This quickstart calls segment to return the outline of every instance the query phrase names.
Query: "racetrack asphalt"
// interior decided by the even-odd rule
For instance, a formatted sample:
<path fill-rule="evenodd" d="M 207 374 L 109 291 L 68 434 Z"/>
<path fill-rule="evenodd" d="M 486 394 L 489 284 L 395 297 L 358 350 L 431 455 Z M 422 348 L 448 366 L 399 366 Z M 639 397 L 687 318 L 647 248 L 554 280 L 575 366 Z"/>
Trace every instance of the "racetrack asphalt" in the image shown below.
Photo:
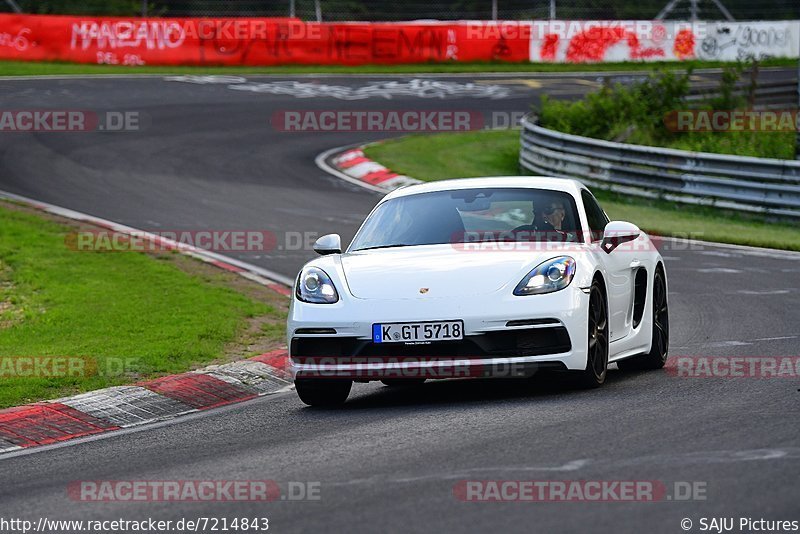
<path fill-rule="evenodd" d="M 702 516 L 800 520 L 800 429 L 800 385 L 795 378 L 681 378 L 666 372 L 628 373 L 612 370 L 604 388 L 584 392 L 545 382 L 470 381 L 432 382 L 408 391 L 358 383 L 343 410 L 306 409 L 292 392 L 231 406 L 167 424 L 10 455 L 0 461 L 0 517 L 64 519 L 268 517 L 274 531 L 428 531 L 473 530 L 561 532 L 680 532 L 683 517 L 697 524 Z M 333 96 L 298 98 L 300 87 L 285 95 L 231 89 L 227 83 L 197 84 L 154 77 L 121 79 L 0 80 L 0 99 L 5 110 L 46 108 L 139 111 L 146 125 L 142 131 L 110 133 L 3 133 L 0 145 L 0 189 L 149 230 L 252 229 L 273 231 L 284 244 L 287 232 L 341 233 L 346 242 L 380 196 L 325 174 L 312 161 L 324 149 L 391 136 L 372 132 L 284 133 L 271 128 L 270 118 L 280 110 L 472 110 L 484 113 L 525 111 L 540 92 L 575 98 L 599 82 L 596 77 L 526 75 L 485 77 L 470 90 L 462 86 L 478 79 L 461 76 L 423 76 L 417 78 L 463 85 L 446 98 L 386 97 L 374 82 L 412 80 L 414 76 L 309 77 L 295 78 Z M 670 285 L 672 356 L 800 356 L 800 255 L 758 253 L 725 247 L 666 242 L 664 251 Z M 285 486 L 289 481 L 320 482 L 320 501 L 257 503 L 74 502 L 67 493 L 68 483 L 78 480 L 188 480 L 272 479 Z M 610 503 L 604 502 L 518 503 L 461 502 L 454 495 L 454 485 L 463 480 L 657 480 L 671 488 L 674 481 L 705 483 L 706 500 Z M 305 249 L 231 254 L 290 277 L 313 253 Z M 288 77 L 247 77 L 248 85 L 295 79 Z M 355 93 L 369 85 L 371 98 L 349 100 Z M 318 86 L 346 87 L 335 91 Z"/>

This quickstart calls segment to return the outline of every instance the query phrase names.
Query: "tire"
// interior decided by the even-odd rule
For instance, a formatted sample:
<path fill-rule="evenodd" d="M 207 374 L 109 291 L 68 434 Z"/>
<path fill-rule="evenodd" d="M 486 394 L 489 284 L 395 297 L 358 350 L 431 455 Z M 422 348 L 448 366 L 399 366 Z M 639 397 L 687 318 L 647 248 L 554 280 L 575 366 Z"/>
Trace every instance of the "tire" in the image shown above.
<path fill-rule="evenodd" d="M 330 407 L 342 405 L 346 400 L 350 392 L 352 384 L 352 380 L 324 379 L 297 379 L 295 382 L 295 389 L 301 401 L 309 406 L 322 407 Z"/>
<path fill-rule="evenodd" d="M 395 388 L 400 387 L 413 387 L 422 385 L 427 379 L 421 378 L 408 378 L 404 379 L 400 378 L 401 379 L 382 379 L 381 382 L 386 386 Z"/>
<path fill-rule="evenodd" d="M 600 283 L 596 279 L 592 285 L 590 292 L 587 327 L 588 343 L 587 348 L 587 360 L 586 369 L 577 373 L 578 385 L 584 388 L 595 388 L 600 386 L 605 382 L 608 365 L 609 343 L 608 307 L 605 295 Z"/>
<path fill-rule="evenodd" d="M 653 290 L 653 307 L 651 349 L 649 353 L 630 358 L 617 362 L 619 369 L 625 371 L 653 370 L 663 368 L 667 360 L 669 345 L 669 316 L 665 275 L 661 267 L 658 267 L 654 275 Z"/>

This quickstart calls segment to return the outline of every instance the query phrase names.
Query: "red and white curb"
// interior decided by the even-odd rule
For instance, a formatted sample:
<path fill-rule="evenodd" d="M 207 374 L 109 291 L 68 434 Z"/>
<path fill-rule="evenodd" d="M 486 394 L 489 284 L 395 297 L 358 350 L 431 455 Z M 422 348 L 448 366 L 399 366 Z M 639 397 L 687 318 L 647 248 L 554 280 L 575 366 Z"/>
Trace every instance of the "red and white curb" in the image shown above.
<path fill-rule="evenodd" d="M 0 454 L 161 421 L 192 413 L 280 392 L 291 387 L 292 381 L 288 366 L 288 353 L 284 348 L 241 361 L 211 366 L 196 371 L 154 379 L 133 385 L 107 388 L 65 398 L 41 402 L 0 410 Z M 107 220 L 0 190 L 0 198 L 73 220 L 88 223 L 120 233 L 152 241 L 164 249 L 177 251 L 266 286 L 283 295 L 291 295 L 292 280 L 254 265 Z"/>
<path fill-rule="evenodd" d="M 367 144 L 353 148 L 336 148 L 320 154 L 316 159 L 317 165 L 327 172 L 350 182 L 374 191 L 386 193 L 401 187 L 421 183 L 418 179 L 396 173 L 381 164 L 370 159 L 365 155 L 363 150 Z"/>
<path fill-rule="evenodd" d="M 280 392 L 291 388 L 291 375 L 288 368 L 288 355 L 286 349 L 279 349 L 243 361 L 211 366 L 196 371 L 154 379 L 133 385 L 106 388 L 71 397 L 47 401 L 0 410 L 0 453 L 62 442 L 72 439 L 163 421 L 184 415 Z"/>

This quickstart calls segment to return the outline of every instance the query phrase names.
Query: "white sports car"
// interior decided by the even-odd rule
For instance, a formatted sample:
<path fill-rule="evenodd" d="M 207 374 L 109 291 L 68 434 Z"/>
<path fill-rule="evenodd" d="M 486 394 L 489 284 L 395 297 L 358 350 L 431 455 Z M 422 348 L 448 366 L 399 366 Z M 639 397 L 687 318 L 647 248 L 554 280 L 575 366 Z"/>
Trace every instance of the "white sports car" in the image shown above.
<path fill-rule="evenodd" d="M 667 358 L 669 332 L 667 282 L 663 260 L 648 236 L 632 223 L 610 221 L 590 191 L 578 181 L 541 177 L 498 177 L 439 181 L 402 188 L 385 196 L 367 217 L 345 253 L 338 234 L 323 235 L 313 247 L 322 256 L 305 264 L 298 276 L 288 318 L 287 331 L 291 366 L 299 398 L 308 405 L 334 405 L 344 403 L 354 382 L 381 380 L 388 385 L 412 384 L 433 378 L 482 377 L 527 377 L 544 368 L 572 373 L 585 387 L 596 387 L 604 383 L 608 364 L 615 361 L 621 369 L 662 368 Z"/>

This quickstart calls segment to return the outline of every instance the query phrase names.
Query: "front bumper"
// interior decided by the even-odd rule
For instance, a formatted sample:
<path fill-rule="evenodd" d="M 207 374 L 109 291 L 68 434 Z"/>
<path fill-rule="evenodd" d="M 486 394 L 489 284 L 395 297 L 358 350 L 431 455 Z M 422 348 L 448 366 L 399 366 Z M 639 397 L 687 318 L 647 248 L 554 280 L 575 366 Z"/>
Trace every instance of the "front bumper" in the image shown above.
<path fill-rule="evenodd" d="M 347 295 L 334 305 L 309 304 L 293 300 L 287 325 L 291 370 L 295 378 L 347 378 L 357 380 L 376 380 L 386 378 L 528 377 L 543 368 L 566 369 L 584 369 L 586 364 L 586 319 L 589 297 L 577 287 L 571 286 L 561 291 L 549 294 L 520 297 L 497 294 L 482 297 L 426 298 L 394 300 L 357 299 Z M 434 342 L 428 344 L 372 343 L 372 323 L 439 321 L 458 319 L 464 321 L 464 339 L 460 341 Z"/>

